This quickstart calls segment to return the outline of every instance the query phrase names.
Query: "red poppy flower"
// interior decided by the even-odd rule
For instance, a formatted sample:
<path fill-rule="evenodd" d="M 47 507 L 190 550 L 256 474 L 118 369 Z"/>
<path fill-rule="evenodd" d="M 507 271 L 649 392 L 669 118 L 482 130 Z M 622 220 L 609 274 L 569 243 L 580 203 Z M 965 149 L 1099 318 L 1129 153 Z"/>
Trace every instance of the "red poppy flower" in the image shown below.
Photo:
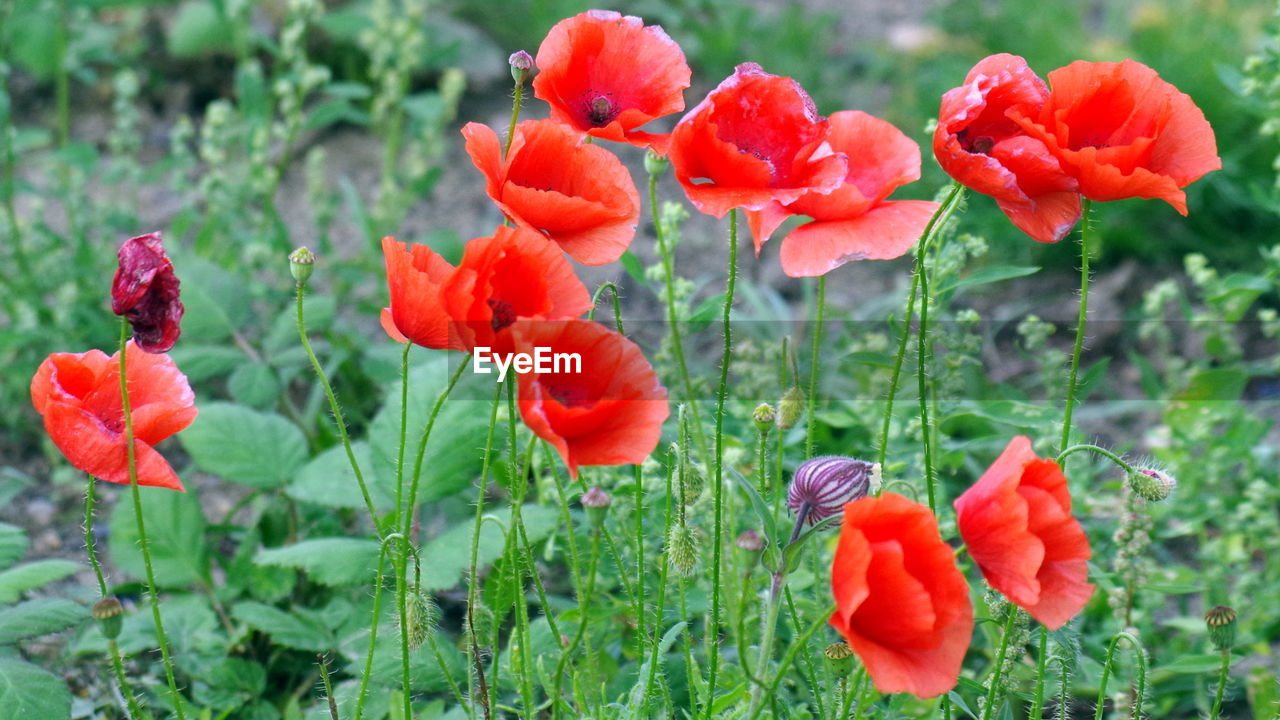
<path fill-rule="evenodd" d="M 859 111 L 841 111 L 831 115 L 829 141 L 833 150 L 846 156 L 849 164 L 844 183 L 828 194 L 809 193 L 787 206 L 789 213 L 811 216 L 814 221 L 796 228 L 783 240 L 780 253 L 783 270 L 791 277 L 820 276 L 852 260 L 872 259 L 879 260 L 896 258 L 906 253 L 921 235 L 939 204 L 926 201 L 889 201 L 885 199 L 899 187 L 919 179 L 921 159 L 919 146 L 890 123 Z"/>
<path fill-rule="evenodd" d="M 965 84 L 944 93 L 933 141 L 934 154 L 944 170 L 959 182 L 976 191 L 992 196 L 1014 225 L 1039 242 L 1057 242 L 1067 235 L 1080 218 L 1081 206 L 1076 181 L 1064 172 L 1058 161 L 1041 140 L 1029 137 L 1011 117 L 1015 112 L 1038 113 L 1048 99 L 1048 88 L 1020 56 L 998 54 L 982 59 L 966 76 Z"/>
<path fill-rule="evenodd" d="M 557 449 L 575 479 L 579 466 L 641 463 L 653 451 L 661 435 L 661 426 L 669 414 L 667 392 L 637 345 L 620 334 L 592 321 L 573 320 L 546 322 L 521 322 L 511 328 L 517 351 L 531 355 L 540 350 L 547 359 L 546 371 L 521 374 L 519 382 L 519 407 L 526 426 Z M 577 354 L 577 362 L 554 360 L 554 354 Z"/>
<path fill-rule="evenodd" d="M 1080 523 L 1071 514 L 1071 501 L 1066 479 L 1055 461 L 1037 458 L 1027 437 L 1014 438 L 995 462 L 974 485 L 955 501 L 958 526 L 967 548 L 989 583 L 1051 630 L 1061 626 L 1082 609 L 1092 595 L 1093 585 L 1087 582 L 1087 560 L 1092 553 Z"/>
<path fill-rule="evenodd" d="M 113 313 L 126 317 L 132 327 L 134 339 L 142 350 L 152 353 L 163 353 L 171 349 L 180 336 L 180 322 L 185 309 L 180 300 L 180 284 L 170 260 L 164 250 L 160 233 L 154 232 L 129 239 L 118 250 L 118 264 L 111 291 Z"/>
<path fill-rule="evenodd" d="M 398 342 L 411 342 L 432 349 L 464 349 L 456 337 L 450 337 L 450 319 L 444 308 L 440 288 L 453 272 L 454 267 L 426 245 L 416 244 L 411 249 L 389 236 L 381 239 L 390 295 L 390 306 L 381 311 L 381 324 L 388 335 Z"/>
<path fill-rule="evenodd" d="M 968 586 L 956 565 L 952 549 L 941 539 L 936 519 L 927 507 L 887 491 L 879 496 L 868 496 L 847 505 L 832 568 L 832 586 L 837 608 L 830 621 L 863 661 L 877 689 L 882 693 L 909 692 L 920 697 L 932 697 L 954 688 L 972 633 L 974 621 Z"/>
<path fill-rule="evenodd" d="M 771 75 L 754 63 L 745 63 L 680 120 L 672 134 L 670 157 L 676 176 L 692 203 L 702 212 L 722 218 L 732 208 L 744 208 L 757 250 L 788 215 L 784 207 L 808 192 L 827 193 L 839 186 L 846 176 L 846 158 L 833 152 L 827 141 L 828 121 L 819 115 L 810 97 L 794 79 Z"/>
<path fill-rule="evenodd" d="M 472 162 L 486 177 L 487 192 L 505 215 L 517 224 L 546 234 L 574 259 L 586 265 L 602 265 L 618 260 L 634 238 L 640 211 L 639 196 L 631 176 L 619 159 L 603 147 L 589 144 L 571 128 L 551 120 L 533 120 L 519 123 L 505 161 L 497 134 L 484 124 L 468 123 L 462 130 Z"/>
<path fill-rule="evenodd" d="M 109 357 L 96 349 L 81 354 L 55 353 L 46 358 L 33 377 L 30 388 L 34 408 L 43 416 L 45 428 L 56 446 L 73 466 L 102 480 L 113 483 L 130 484 L 124 418 L 120 394 L 118 353 Z M 127 381 L 131 407 L 138 484 L 184 491 L 177 474 L 153 446 L 189 426 L 198 413 L 186 378 L 167 355 L 144 352 L 137 343 L 131 342 L 126 345 Z"/>
<path fill-rule="evenodd" d="M 1117 63 L 1077 61 L 1048 74 L 1052 90 L 1042 108 L 1016 108 L 1009 114 L 1030 137 L 1043 142 L 1067 172 L 1078 181 L 1080 193 L 1092 200 L 1107 201 L 1135 197 L 1163 199 L 1185 216 L 1187 211 L 1184 187 L 1209 172 L 1221 168 L 1213 130 L 1191 98 L 1158 76 L 1155 70 L 1131 59 Z"/>
<path fill-rule="evenodd" d="M 467 244 L 462 261 L 441 287 L 444 308 L 454 321 L 453 330 L 464 348 L 487 347 L 503 353 L 512 351 L 508 332 L 502 332 L 520 319 L 549 320 L 577 318 L 592 307 L 589 293 L 557 246 L 538 233 L 521 228 L 499 227 L 492 238 L 476 238 Z"/>
<path fill-rule="evenodd" d="M 681 48 L 658 26 L 645 26 L 640 18 L 602 10 L 590 10 L 556 23 L 540 46 L 535 61 L 540 73 L 533 80 L 534 95 L 550 104 L 552 119 L 595 137 L 652 148 L 665 155 L 670 135 L 646 133 L 635 129 L 657 118 L 684 110 L 683 90 L 690 86 L 691 72 Z"/>

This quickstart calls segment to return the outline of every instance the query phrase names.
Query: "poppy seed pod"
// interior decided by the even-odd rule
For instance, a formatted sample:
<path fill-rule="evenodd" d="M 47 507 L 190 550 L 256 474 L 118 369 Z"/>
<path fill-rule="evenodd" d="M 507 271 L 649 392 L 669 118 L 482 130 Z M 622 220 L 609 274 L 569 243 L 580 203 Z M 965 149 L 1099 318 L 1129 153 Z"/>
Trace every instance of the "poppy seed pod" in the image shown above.
<path fill-rule="evenodd" d="M 102 633 L 107 639 L 112 640 L 118 638 L 122 630 L 123 618 L 123 607 L 118 598 L 114 596 L 106 596 L 94 603 L 91 609 L 91 614 L 97 622 Z"/>
<path fill-rule="evenodd" d="M 823 653 L 829 667 L 834 675 L 841 678 L 847 677 L 852 672 L 854 663 L 852 648 L 844 641 L 829 644 L 824 650 Z"/>
<path fill-rule="evenodd" d="M 514 53 L 509 56 L 509 64 L 511 71 L 512 78 L 517 84 L 522 85 L 529 72 L 533 67 L 534 61 L 531 55 L 523 49 Z"/>
<path fill-rule="evenodd" d="M 873 464 L 866 461 L 840 456 L 821 456 L 806 461 L 795 471 L 788 492 L 787 505 L 794 513 L 803 514 L 805 523 L 812 525 L 841 512 L 846 504 L 867 496 Z"/>
<path fill-rule="evenodd" d="M 647 174 L 653 177 L 659 177 L 665 174 L 670 166 L 670 161 L 664 156 L 651 148 L 645 153 L 644 166 Z"/>
<path fill-rule="evenodd" d="M 290 272 L 295 281 L 300 284 L 305 284 L 313 272 L 316 256 L 304 246 L 298 248 L 288 256 L 290 263 Z"/>
<path fill-rule="evenodd" d="M 757 406 L 753 412 L 753 420 L 759 432 L 763 434 L 768 432 L 772 427 L 776 419 L 777 414 L 774 408 L 767 403 L 762 403 Z"/>
<path fill-rule="evenodd" d="M 580 502 L 585 510 L 589 524 L 594 528 L 599 528 L 603 526 L 604 521 L 607 510 L 611 503 L 611 496 L 598 486 L 593 486 L 581 496 Z"/>
<path fill-rule="evenodd" d="M 1235 626 L 1237 614 L 1233 608 L 1226 606 L 1220 605 L 1212 608 L 1204 615 L 1210 640 L 1217 651 L 1224 652 L 1229 651 L 1235 640 Z"/>

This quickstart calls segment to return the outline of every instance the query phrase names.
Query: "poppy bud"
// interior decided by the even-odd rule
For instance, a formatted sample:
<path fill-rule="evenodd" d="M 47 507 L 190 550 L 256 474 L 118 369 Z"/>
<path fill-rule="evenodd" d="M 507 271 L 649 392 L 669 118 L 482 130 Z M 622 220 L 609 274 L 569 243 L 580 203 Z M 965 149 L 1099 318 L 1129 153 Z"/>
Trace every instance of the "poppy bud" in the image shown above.
<path fill-rule="evenodd" d="M 753 420 L 759 432 L 763 434 L 768 432 L 774 424 L 777 415 L 775 409 L 767 403 L 762 403 L 757 406 L 753 412 Z"/>
<path fill-rule="evenodd" d="M 434 628 L 437 615 L 437 609 L 429 596 L 419 591 L 410 593 L 406 600 L 405 613 L 401 620 L 408 630 L 408 643 L 410 650 L 418 650 L 425 642 L 428 635 Z"/>
<path fill-rule="evenodd" d="M 846 504 L 867 496 L 871 475 L 874 465 L 869 462 L 841 456 L 822 456 L 810 459 L 798 467 L 793 476 L 788 492 L 788 507 L 797 514 L 803 513 L 805 522 L 812 525 L 841 512 Z"/>
<path fill-rule="evenodd" d="M 1174 477 L 1168 473 L 1154 468 L 1142 468 L 1129 475 L 1130 487 L 1139 497 L 1149 501 L 1156 502 L 1167 499 L 1177 485 Z"/>
<path fill-rule="evenodd" d="M 121 634 L 123 619 L 123 607 L 118 598 L 114 596 L 106 596 L 94 603 L 91 609 L 91 614 L 97 622 L 102 633 L 108 640 L 115 640 Z"/>
<path fill-rule="evenodd" d="M 852 648 L 844 641 L 829 644 L 823 652 L 829 667 L 834 675 L 840 678 L 846 677 L 852 672 L 854 663 Z"/>
<path fill-rule="evenodd" d="M 681 575 L 687 577 L 692 575 L 697 563 L 697 545 L 695 536 L 696 532 L 693 528 L 683 524 L 673 525 L 668 535 L 666 551 L 671 566 Z"/>
<path fill-rule="evenodd" d="M 1235 625 L 1237 618 L 1237 611 L 1227 606 L 1219 605 L 1210 609 L 1205 615 L 1205 620 L 1208 630 L 1209 638 L 1215 649 L 1221 652 L 1229 651 L 1235 640 Z"/>
<path fill-rule="evenodd" d="M 608 507 L 611 503 L 611 498 L 609 494 L 597 486 L 593 486 L 581 496 L 580 502 L 585 510 L 589 524 L 597 529 L 603 526 Z"/>
<path fill-rule="evenodd" d="M 534 61 L 531 55 L 522 49 L 514 53 L 509 56 L 509 64 L 513 79 L 518 85 L 522 85 L 529 72 L 534 67 Z"/>
<path fill-rule="evenodd" d="M 659 177 L 665 174 L 671 165 L 669 159 L 664 156 L 659 154 L 650 148 L 645 154 L 644 165 L 647 174 L 653 177 Z"/>
<path fill-rule="evenodd" d="M 757 531 L 753 529 L 749 529 L 744 531 L 735 539 L 735 546 L 744 551 L 751 552 L 758 552 L 763 549 L 764 541 Z"/>
<path fill-rule="evenodd" d="M 777 422 L 779 429 L 786 431 L 795 425 L 803 413 L 805 401 L 804 395 L 798 386 L 793 386 L 785 391 L 780 400 L 777 415 Z"/>
<path fill-rule="evenodd" d="M 118 264 L 111 291 L 113 313 L 126 318 L 132 327 L 136 344 L 143 350 L 150 353 L 165 353 L 174 346 L 180 334 L 180 321 L 185 310 L 179 299 L 180 284 L 170 260 L 164 250 L 160 233 L 150 233 L 127 240 L 118 250 Z"/>
<path fill-rule="evenodd" d="M 297 283 L 301 284 L 305 284 L 311 275 L 314 267 L 316 256 L 304 246 L 298 248 L 289 255 L 290 267 L 291 274 Z"/>
<path fill-rule="evenodd" d="M 692 505 L 701 497 L 706 483 L 706 470 L 702 463 L 689 461 L 685 465 L 685 471 L 682 484 L 682 499 L 685 505 Z"/>

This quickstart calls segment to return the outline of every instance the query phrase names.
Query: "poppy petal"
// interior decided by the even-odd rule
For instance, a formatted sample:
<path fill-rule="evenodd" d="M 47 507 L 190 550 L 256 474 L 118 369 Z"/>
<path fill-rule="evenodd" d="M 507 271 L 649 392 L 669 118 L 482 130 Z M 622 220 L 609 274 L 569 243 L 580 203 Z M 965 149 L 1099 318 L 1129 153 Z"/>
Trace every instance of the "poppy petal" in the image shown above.
<path fill-rule="evenodd" d="M 938 203 L 923 201 L 891 201 L 883 203 L 862 215 L 849 220 L 810 222 L 795 229 L 783 239 L 780 255 L 784 272 L 790 277 L 807 277 L 820 276 L 848 262 L 858 260 L 886 260 L 902 256 L 914 245 L 938 207 Z"/>

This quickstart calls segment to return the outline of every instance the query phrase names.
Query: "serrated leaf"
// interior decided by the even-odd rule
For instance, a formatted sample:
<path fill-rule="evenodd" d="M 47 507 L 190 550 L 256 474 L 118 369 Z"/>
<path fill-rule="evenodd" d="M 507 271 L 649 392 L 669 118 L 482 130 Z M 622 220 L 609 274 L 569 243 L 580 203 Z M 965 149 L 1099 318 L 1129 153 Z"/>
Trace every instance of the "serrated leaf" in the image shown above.
<path fill-rule="evenodd" d="M 22 528 L 5 523 L 0 523 L 0 569 L 9 567 L 25 556 L 29 545 L 29 541 L 25 532 Z"/>
<path fill-rule="evenodd" d="M 203 580 L 207 566 L 207 548 L 204 538 L 206 522 L 195 490 L 182 493 L 162 488 L 140 487 L 140 498 L 157 584 L 166 587 L 184 587 Z M 135 578 L 145 578 L 145 565 L 139 545 L 136 520 L 132 502 L 125 496 L 116 505 L 110 518 L 111 538 L 109 547 L 111 558 L 116 565 Z"/>
<path fill-rule="evenodd" d="M 465 521 L 454 526 L 426 544 L 421 552 L 422 558 L 431 558 L 422 565 L 422 587 L 427 590 L 442 590 L 451 588 L 461 581 L 470 563 L 470 551 L 473 534 L 473 521 Z M 526 503 L 521 512 L 526 531 L 530 543 L 535 543 L 544 538 L 559 521 L 557 512 L 551 508 Z M 504 533 L 497 523 L 491 520 L 483 524 L 480 535 L 477 556 L 477 566 L 486 566 L 502 555 L 504 548 Z M 507 528 L 510 524 L 510 508 L 502 508 L 486 515 L 491 516 Z"/>
<path fill-rule="evenodd" d="M 23 592 L 38 588 L 66 577 L 77 571 L 81 567 L 78 563 L 57 559 L 48 559 L 18 565 L 0 573 L 0 603 L 11 603 L 16 601 Z"/>
<path fill-rule="evenodd" d="M 260 410 L 265 410 L 277 405 L 281 391 L 281 385 L 274 369 L 265 363 L 246 363 L 237 367 L 228 379 L 228 389 L 233 399 L 242 404 Z"/>
<path fill-rule="evenodd" d="M 27 662 L 10 658 L 0 658 L 0 720 L 31 720 L 35 718 L 69 718 L 71 713 L 71 696 L 66 684 L 59 678 Z"/>
<path fill-rule="evenodd" d="M 232 617 L 269 636 L 278 644 L 306 651 L 321 652 L 328 650 L 335 644 L 335 639 L 324 627 L 315 622 L 266 604 L 254 602 L 241 602 L 232 609 Z"/>
<path fill-rule="evenodd" d="M 250 294 L 243 292 L 243 282 L 222 268 L 213 263 L 174 247 L 171 251 L 175 268 L 181 282 L 182 300 L 187 309 L 182 322 L 183 342 L 214 344 L 226 339 L 249 323 L 251 309 Z"/>
<path fill-rule="evenodd" d="M 307 459 L 308 449 L 305 437 L 296 425 L 280 415 L 262 412 L 240 405 L 216 402 L 204 404 L 195 422 L 179 436 L 183 445 L 200 469 L 228 480 L 260 489 L 274 489 L 288 482 Z"/>
<path fill-rule="evenodd" d="M 88 611 L 83 607 L 69 600 L 58 598 L 38 598 L 0 609 L 0 644 L 11 644 L 20 640 L 61 631 L 89 617 Z"/>
<path fill-rule="evenodd" d="M 241 364 L 247 361 L 247 356 L 239 349 L 231 346 L 186 344 L 185 342 L 175 346 L 170 352 L 172 358 L 191 383 L 196 383 L 231 372 Z"/>
<path fill-rule="evenodd" d="M 374 574 L 380 545 L 377 541 L 352 538 L 318 538 L 303 541 L 289 546 L 259 550 L 253 561 L 259 565 L 290 567 L 304 571 L 315 581 L 325 585 L 336 586 L 370 582 Z"/>
<path fill-rule="evenodd" d="M 364 501 L 344 447 L 337 445 L 325 451 L 302 467 L 295 479 L 286 489 L 286 494 L 297 500 L 335 508 L 364 510 Z M 365 479 L 374 507 L 379 510 L 389 510 L 394 504 L 392 495 L 386 483 L 379 481 L 383 478 L 374 472 L 373 457 L 367 441 L 352 442 L 352 451 Z"/>

